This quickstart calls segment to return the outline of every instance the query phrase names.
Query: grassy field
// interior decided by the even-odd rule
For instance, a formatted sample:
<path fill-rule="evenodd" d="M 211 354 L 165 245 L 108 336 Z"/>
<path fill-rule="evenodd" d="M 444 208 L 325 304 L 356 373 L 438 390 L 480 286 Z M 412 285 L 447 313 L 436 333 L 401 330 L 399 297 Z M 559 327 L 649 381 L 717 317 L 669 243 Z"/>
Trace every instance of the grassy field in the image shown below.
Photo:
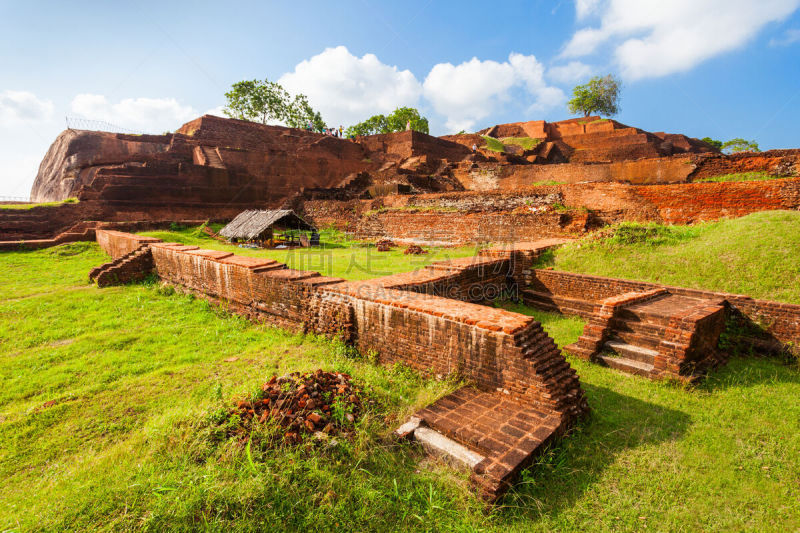
<path fill-rule="evenodd" d="M 591 236 L 563 247 L 543 257 L 540 266 L 552 266 L 557 270 L 647 281 L 679 286 L 750 295 L 756 298 L 800 304 L 800 212 L 770 211 L 752 214 L 745 217 L 689 226 L 666 226 L 625 223 L 615 229 L 615 235 L 601 239 Z"/>
<path fill-rule="evenodd" d="M 322 248 L 283 250 L 268 250 L 243 248 L 214 240 L 197 228 L 183 228 L 178 230 L 145 232 L 141 234 L 158 238 L 168 242 L 179 242 L 209 249 L 229 251 L 241 255 L 270 258 L 284 263 L 290 268 L 317 271 L 324 275 L 353 280 L 368 279 L 422 268 L 432 262 L 474 255 L 479 250 L 475 245 L 450 248 L 424 247 L 430 253 L 421 255 L 404 255 L 404 246 L 399 246 L 387 252 L 378 252 L 375 247 L 349 241 L 341 233 L 333 231 L 322 231 L 321 236 Z"/>
<path fill-rule="evenodd" d="M 571 434 L 543 456 L 499 506 L 486 513 L 468 487 L 466 477 L 427 458 L 415 445 L 395 443 L 388 434 L 406 415 L 458 386 L 450 381 L 439 382 L 400 367 L 379 367 L 322 338 L 294 335 L 229 316 L 202 301 L 147 283 L 99 290 L 85 282 L 88 269 L 107 260 L 94 243 L 78 243 L 44 250 L 0 254 L 5 280 L 0 289 L 0 498 L 0 530 L 267 531 L 490 531 L 617 530 L 796 531 L 800 523 L 800 373 L 774 359 L 735 359 L 694 390 L 653 382 L 573 359 L 593 412 Z M 272 374 L 321 368 L 348 371 L 379 403 L 359 425 L 353 440 L 342 439 L 337 446 L 271 450 L 251 449 L 210 438 L 209 416 L 223 404 L 254 389 Z M 584 326 L 580 319 L 543 313 L 510 304 L 507 308 L 536 316 L 561 346 L 574 341 Z"/>

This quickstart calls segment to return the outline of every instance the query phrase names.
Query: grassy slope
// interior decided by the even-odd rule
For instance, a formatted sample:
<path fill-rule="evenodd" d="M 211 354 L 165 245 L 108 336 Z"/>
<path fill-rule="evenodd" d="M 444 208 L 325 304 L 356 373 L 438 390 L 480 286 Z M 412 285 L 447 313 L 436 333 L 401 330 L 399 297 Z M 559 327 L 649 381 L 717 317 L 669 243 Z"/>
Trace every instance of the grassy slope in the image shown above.
<path fill-rule="evenodd" d="M 506 137 L 499 140 L 505 145 L 510 145 L 508 144 L 518 145 L 525 150 L 529 150 L 538 145 L 542 140 L 529 137 Z"/>
<path fill-rule="evenodd" d="M 267 250 L 242 248 L 217 241 L 209 237 L 195 228 L 188 228 L 177 231 L 149 231 L 141 234 L 159 238 L 167 242 L 179 242 L 209 249 L 230 251 L 239 255 L 266 257 L 285 263 L 289 268 L 317 271 L 324 275 L 353 280 L 368 279 L 421 268 L 435 261 L 468 256 L 476 253 L 476 246 L 466 246 L 455 248 L 424 247 L 430 253 L 422 255 L 404 255 L 402 245 L 387 252 L 377 252 L 374 246 L 356 246 L 352 243 L 343 239 L 339 233 L 323 232 L 322 237 L 323 249 Z"/>
<path fill-rule="evenodd" d="M 351 530 L 530 531 L 575 530 L 762 530 L 791 531 L 800 527 L 800 403 L 800 377 L 797 370 L 770 359 L 734 360 L 694 390 L 629 376 L 572 358 L 593 410 L 590 417 L 531 469 L 499 508 L 485 515 L 466 487 L 465 477 L 429 460 L 413 446 L 395 444 L 386 435 L 406 413 L 453 388 L 453 383 L 427 380 L 400 367 L 384 368 L 350 357 L 333 343 L 312 337 L 294 336 L 220 313 L 203 302 L 143 284 L 99 290 L 83 281 L 90 266 L 105 260 L 95 245 L 81 243 L 48 250 L 0 254 L 8 282 L 0 297 L 0 465 L 0 528 L 56 530 L 71 529 Z M 212 446 L 204 433 L 205 414 L 224 400 L 253 389 L 269 374 L 321 367 L 344 370 L 372 388 L 380 404 L 351 441 L 329 450 L 252 451 L 253 459 L 235 443 Z M 562 346 L 577 339 L 582 321 L 509 306 L 537 317 Z M 57 405 L 37 409 L 51 399 Z"/>
<path fill-rule="evenodd" d="M 680 286 L 744 294 L 758 298 L 800 304 L 800 212 L 771 211 L 757 213 L 744 217 L 686 227 L 655 227 L 660 236 L 655 240 L 631 243 L 614 240 L 596 241 L 587 239 L 565 246 L 549 256 L 542 264 L 552 266 L 558 270 L 655 282 Z"/>

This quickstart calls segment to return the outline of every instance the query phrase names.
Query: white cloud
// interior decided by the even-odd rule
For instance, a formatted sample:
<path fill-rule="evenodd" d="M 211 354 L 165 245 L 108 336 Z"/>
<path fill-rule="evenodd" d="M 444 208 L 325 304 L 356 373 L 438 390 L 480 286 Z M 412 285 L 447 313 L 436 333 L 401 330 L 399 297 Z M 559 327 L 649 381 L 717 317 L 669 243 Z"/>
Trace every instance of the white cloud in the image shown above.
<path fill-rule="evenodd" d="M 600 4 L 600 0 L 575 0 L 576 8 L 576 14 L 578 19 L 581 20 L 596 12 Z"/>
<path fill-rule="evenodd" d="M 112 104 L 103 95 L 87 94 L 78 94 L 71 103 L 71 112 L 83 118 L 91 120 L 104 121 L 125 129 L 150 133 L 160 133 L 167 130 L 174 130 L 184 123 L 195 118 L 200 114 L 192 107 L 180 104 L 175 98 L 128 98 Z"/>
<path fill-rule="evenodd" d="M 570 83 L 579 81 L 588 77 L 593 73 L 593 68 L 590 66 L 579 61 L 572 61 L 564 65 L 555 66 L 548 69 L 547 74 L 548 78 L 560 83 Z"/>
<path fill-rule="evenodd" d="M 701 5 L 695 0 L 603 0 L 602 3 L 576 2 L 576 14 L 579 19 L 591 12 L 599 12 L 601 19 L 600 28 L 582 28 L 575 33 L 562 52 L 561 57 L 579 57 L 597 52 L 601 45 L 609 42 L 614 49 L 614 58 L 623 76 L 628 79 L 656 77 L 689 70 L 707 59 L 740 47 L 752 38 L 767 24 L 784 19 L 800 6 L 800 0 L 705 0 Z"/>
<path fill-rule="evenodd" d="M 39 99 L 35 94 L 25 91 L 17 91 L 7 90 L 0 93 L 0 119 L 4 122 L 16 123 L 26 121 L 44 121 L 48 120 L 52 117 L 54 106 L 51 101 Z"/>
<path fill-rule="evenodd" d="M 340 46 L 333 48 L 328 48 L 321 53 L 299 63 L 292 72 L 283 75 L 278 82 L 292 94 L 302 93 L 307 96 L 312 107 L 319 111 L 328 123 L 334 125 L 351 125 L 378 113 L 388 113 L 401 106 L 417 106 L 422 90 L 420 83 L 410 71 L 382 63 L 374 54 L 366 54 L 360 58 L 350 53 L 346 47 Z"/>
<path fill-rule="evenodd" d="M 782 38 L 773 38 L 769 41 L 770 46 L 788 46 L 795 43 L 800 42 L 800 29 L 791 28 L 793 29 L 787 29 Z"/>
<path fill-rule="evenodd" d="M 446 125 L 451 131 L 471 130 L 477 122 L 488 117 L 513 101 L 523 100 L 529 103 L 528 112 L 541 112 L 563 102 L 564 94 L 560 89 L 548 86 L 544 80 L 544 68 L 533 55 L 528 56 L 512 53 L 507 62 L 500 63 L 492 60 L 481 61 L 475 58 L 455 66 L 450 63 L 439 63 L 432 68 L 424 82 L 424 95 L 432 104 L 435 110 L 446 117 Z"/>

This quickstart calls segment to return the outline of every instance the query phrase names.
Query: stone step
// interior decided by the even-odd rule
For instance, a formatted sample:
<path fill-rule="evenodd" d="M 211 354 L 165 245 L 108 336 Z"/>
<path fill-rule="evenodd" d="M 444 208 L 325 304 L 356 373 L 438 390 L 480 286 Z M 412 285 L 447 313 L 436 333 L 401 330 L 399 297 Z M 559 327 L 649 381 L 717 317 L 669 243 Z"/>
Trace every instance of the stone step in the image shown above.
<path fill-rule="evenodd" d="M 598 358 L 601 362 L 612 368 L 632 374 L 648 377 L 654 368 L 654 365 L 623 357 L 617 357 L 606 355 L 599 355 Z"/>
<path fill-rule="evenodd" d="M 655 358 L 659 353 L 655 350 L 640 346 L 638 346 L 615 340 L 608 340 L 604 345 L 605 348 L 614 352 L 625 358 L 646 364 L 653 365 Z"/>

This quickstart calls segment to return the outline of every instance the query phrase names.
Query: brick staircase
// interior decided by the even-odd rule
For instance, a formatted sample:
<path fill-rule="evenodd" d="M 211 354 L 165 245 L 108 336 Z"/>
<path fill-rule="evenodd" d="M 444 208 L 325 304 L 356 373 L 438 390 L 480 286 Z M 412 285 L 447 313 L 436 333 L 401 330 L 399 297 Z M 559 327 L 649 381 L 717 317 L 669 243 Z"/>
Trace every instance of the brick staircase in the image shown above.
<path fill-rule="evenodd" d="M 226 168 L 218 150 L 218 148 L 211 146 L 201 145 L 200 149 L 205 160 L 205 165 L 215 168 L 219 168 L 223 169 Z"/>
<path fill-rule="evenodd" d="M 622 371 L 651 378 L 668 377 L 693 381 L 706 369 L 720 363 L 723 357 L 716 348 L 720 334 L 724 328 L 725 309 L 723 300 L 703 299 L 671 294 L 664 289 L 638 293 L 630 293 L 603 300 L 598 304 L 580 339 L 564 349 L 578 356 L 593 360 Z"/>
<path fill-rule="evenodd" d="M 153 269 L 153 263 L 152 254 L 149 245 L 145 244 L 140 246 L 128 253 L 110 262 L 97 267 L 91 270 L 89 274 L 89 279 L 95 282 L 100 288 L 104 287 L 138 281 L 145 278 Z"/>

